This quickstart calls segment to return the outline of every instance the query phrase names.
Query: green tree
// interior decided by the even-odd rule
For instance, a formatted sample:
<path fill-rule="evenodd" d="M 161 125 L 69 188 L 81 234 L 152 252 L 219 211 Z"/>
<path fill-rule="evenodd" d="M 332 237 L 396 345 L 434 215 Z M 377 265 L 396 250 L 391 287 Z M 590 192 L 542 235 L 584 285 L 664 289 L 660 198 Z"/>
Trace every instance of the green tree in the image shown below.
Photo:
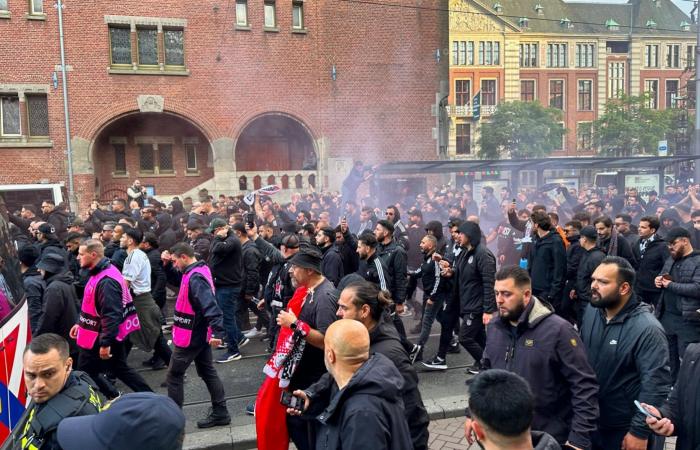
<path fill-rule="evenodd" d="M 659 110 L 650 108 L 650 99 L 649 94 L 638 96 L 630 96 L 624 95 L 617 99 L 609 99 L 606 104 L 604 114 L 591 124 L 592 128 L 592 141 L 602 155 L 611 156 L 628 156 L 640 154 L 656 154 L 659 141 L 665 139 L 673 134 L 677 120 L 678 110 L 671 109 Z"/>
<path fill-rule="evenodd" d="M 479 149 L 478 156 L 483 159 L 518 158 L 533 158 L 549 156 L 555 149 L 560 149 L 562 145 L 562 137 L 567 131 L 561 124 L 563 113 L 559 110 L 542 106 L 539 102 L 529 102 L 513 101 L 499 104 L 495 112 L 487 122 L 482 123 L 480 136 L 478 140 Z"/>

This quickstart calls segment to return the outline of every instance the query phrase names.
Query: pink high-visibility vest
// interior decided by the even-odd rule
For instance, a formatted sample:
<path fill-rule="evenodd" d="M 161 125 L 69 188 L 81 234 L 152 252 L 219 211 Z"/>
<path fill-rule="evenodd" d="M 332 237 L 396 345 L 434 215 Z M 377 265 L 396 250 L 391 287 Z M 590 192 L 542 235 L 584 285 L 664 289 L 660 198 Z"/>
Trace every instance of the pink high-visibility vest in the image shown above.
<path fill-rule="evenodd" d="M 175 307 L 174 316 L 174 321 L 172 331 L 173 343 L 180 348 L 185 348 L 189 347 L 195 320 L 195 313 L 189 300 L 189 279 L 195 274 L 200 274 L 207 280 L 213 292 L 215 291 L 212 274 L 208 266 L 203 265 L 192 269 L 183 275 Z M 209 329 L 207 339 L 211 333 Z"/>
<path fill-rule="evenodd" d="M 84 349 L 92 349 L 99 335 L 101 321 L 95 305 L 95 294 L 97 285 L 103 278 L 108 277 L 117 281 L 121 285 L 122 291 L 122 308 L 123 319 L 119 326 L 117 341 L 122 341 L 132 332 L 140 329 L 140 325 L 132 299 L 126 282 L 117 268 L 111 264 L 107 268 L 95 275 L 91 276 L 85 288 L 79 319 L 77 337 L 77 342 L 78 346 Z"/>

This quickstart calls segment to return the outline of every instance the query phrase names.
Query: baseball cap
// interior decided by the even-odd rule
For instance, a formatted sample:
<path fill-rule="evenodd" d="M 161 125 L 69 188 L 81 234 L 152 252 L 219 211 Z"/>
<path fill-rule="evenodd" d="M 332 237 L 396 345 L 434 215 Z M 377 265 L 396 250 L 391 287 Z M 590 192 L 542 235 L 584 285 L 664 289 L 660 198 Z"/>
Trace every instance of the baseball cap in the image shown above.
<path fill-rule="evenodd" d="M 686 229 L 682 227 L 674 227 L 669 230 L 665 237 L 665 239 L 670 245 L 676 240 L 680 238 L 686 238 L 690 239 L 691 237 L 690 232 Z"/>
<path fill-rule="evenodd" d="M 588 226 L 583 227 L 580 232 L 580 235 L 585 237 L 589 239 L 596 240 L 598 236 L 596 230 L 593 226 L 588 225 Z"/>
<path fill-rule="evenodd" d="M 56 231 L 54 227 L 49 223 L 42 223 L 42 224 L 38 226 L 37 230 L 41 233 L 47 235 L 54 235 Z"/>
<path fill-rule="evenodd" d="M 228 224 L 224 219 L 218 218 L 216 218 L 211 221 L 209 226 L 206 231 L 208 233 L 212 233 L 217 229 L 228 225 Z"/>
<path fill-rule="evenodd" d="M 181 410 L 173 400 L 163 395 L 147 392 L 141 392 L 123 395 L 115 400 L 99 414 L 66 418 L 60 422 L 57 431 L 57 438 L 60 445 L 64 450 L 105 449 L 116 450 L 135 450 L 139 449 L 158 450 L 170 450 L 181 447 L 184 436 L 185 417 Z"/>

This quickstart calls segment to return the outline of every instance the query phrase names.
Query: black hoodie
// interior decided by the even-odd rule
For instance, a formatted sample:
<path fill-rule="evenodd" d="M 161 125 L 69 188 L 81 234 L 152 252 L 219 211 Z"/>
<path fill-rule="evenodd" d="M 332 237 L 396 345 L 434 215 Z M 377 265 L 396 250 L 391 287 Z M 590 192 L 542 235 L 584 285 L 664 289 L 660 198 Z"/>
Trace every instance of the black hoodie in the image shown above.
<path fill-rule="evenodd" d="M 471 246 L 469 250 L 463 248 L 453 265 L 454 273 L 452 277 L 454 287 L 456 291 L 454 295 L 459 299 L 459 315 L 493 313 L 496 309 L 494 289 L 496 268 L 496 261 L 494 256 L 485 244 L 481 242 L 482 237 L 479 225 L 471 222 L 464 222 L 460 227 L 460 232 L 466 231 Z"/>
<path fill-rule="evenodd" d="M 45 293 L 45 301 L 43 305 L 42 313 L 35 334 L 54 333 L 67 339 L 71 348 L 71 353 L 76 353 L 77 349 L 75 345 L 75 340 L 69 338 L 69 333 L 72 326 L 77 323 L 78 313 L 80 302 L 77 296 L 73 283 L 74 279 L 70 271 L 66 271 L 56 274 L 48 274 L 46 279 L 47 287 Z"/>
<path fill-rule="evenodd" d="M 41 275 L 35 266 L 32 266 L 22 273 L 23 285 L 27 301 L 28 309 L 29 313 L 30 327 L 32 334 L 36 334 L 37 326 L 42 313 L 43 301 L 45 297 L 46 285 Z"/>

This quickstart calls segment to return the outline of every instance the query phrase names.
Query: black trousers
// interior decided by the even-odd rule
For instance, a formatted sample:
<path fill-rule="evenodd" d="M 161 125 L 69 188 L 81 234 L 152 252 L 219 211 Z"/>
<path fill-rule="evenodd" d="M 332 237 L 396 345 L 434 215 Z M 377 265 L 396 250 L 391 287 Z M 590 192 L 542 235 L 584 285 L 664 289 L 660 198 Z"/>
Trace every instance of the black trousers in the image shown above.
<path fill-rule="evenodd" d="M 447 351 L 452 341 L 453 333 L 459 323 L 459 315 L 448 310 L 439 318 L 441 325 L 441 329 L 437 356 L 443 359 L 446 358 Z"/>
<path fill-rule="evenodd" d="M 315 433 L 314 422 L 302 417 L 287 415 L 287 426 L 290 439 L 294 443 L 298 450 L 313 450 L 315 447 Z"/>
<path fill-rule="evenodd" d="M 620 450 L 622 442 L 628 431 L 627 429 L 621 430 L 615 430 L 599 429 L 591 434 L 592 448 L 594 450 Z M 664 438 L 659 436 L 655 436 L 652 434 L 649 438 L 647 448 L 649 450 L 663 449 Z"/>
<path fill-rule="evenodd" d="M 406 351 L 409 355 L 413 348 L 413 344 L 409 341 L 406 334 L 405 327 L 402 321 L 400 316 L 396 313 L 394 304 L 391 309 L 391 318 L 394 325 L 398 332 L 401 344 Z"/>
<path fill-rule="evenodd" d="M 472 357 L 478 365 L 480 363 L 483 355 L 483 351 L 485 344 L 485 328 L 483 323 L 481 314 L 470 313 L 462 315 L 462 323 L 459 330 L 459 342 Z"/>
<path fill-rule="evenodd" d="M 181 408 L 184 402 L 184 376 L 188 367 L 194 362 L 198 376 L 204 381 L 210 395 L 212 403 L 215 409 L 226 408 L 225 394 L 223 384 L 214 367 L 211 347 L 206 343 L 196 345 L 192 345 L 187 348 L 181 348 L 176 346 L 171 358 L 166 379 L 168 392 L 168 396 L 176 402 Z"/>
<path fill-rule="evenodd" d="M 113 398 L 119 395 L 114 386 L 99 375 L 105 371 L 109 371 L 135 392 L 152 392 L 152 390 L 143 378 L 133 369 L 127 365 L 124 343 L 120 342 L 115 342 L 110 349 L 112 357 L 106 360 L 102 360 L 99 355 L 99 346 L 96 344 L 91 350 L 80 349 L 79 355 L 78 370 L 84 371 L 93 378 L 102 392 L 109 398 Z"/>

